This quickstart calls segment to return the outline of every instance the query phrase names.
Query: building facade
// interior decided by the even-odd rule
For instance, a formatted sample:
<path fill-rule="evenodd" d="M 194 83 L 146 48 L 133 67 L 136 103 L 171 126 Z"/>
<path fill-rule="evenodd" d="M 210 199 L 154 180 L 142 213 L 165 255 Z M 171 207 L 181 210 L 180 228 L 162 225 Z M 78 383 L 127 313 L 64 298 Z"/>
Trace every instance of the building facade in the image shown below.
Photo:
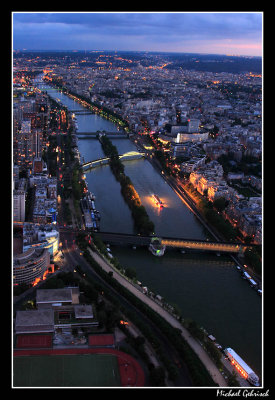
<path fill-rule="evenodd" d="M 26 195 L 25 191 L 19 190 L 14 190 L 13 193 L 13 222 L 24 222 L 25 220 L 25 195 Z"/>
<path fill-rule="evenodd" d="M 27 284 L 33 284 L 36 279 L 41 279 L 47 270 L 50 265 L 50 254 L 47 249 L 41 249 L 31 248 L 26 251 L 20 254 L 14 256 L 13 263 L 13 285 L 16 285 L 24 283 Z"/>

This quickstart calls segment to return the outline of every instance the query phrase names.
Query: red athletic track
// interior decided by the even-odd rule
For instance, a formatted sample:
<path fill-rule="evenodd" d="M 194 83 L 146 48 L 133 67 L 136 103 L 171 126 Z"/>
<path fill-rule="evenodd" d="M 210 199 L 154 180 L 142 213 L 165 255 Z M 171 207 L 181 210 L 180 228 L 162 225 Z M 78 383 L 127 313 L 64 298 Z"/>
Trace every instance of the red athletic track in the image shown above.
<path fill-rule="evenodd" d="M 69 349 L 42 349 L 14 350 L 14 356 L 23 356 L 46 355 L 61 355 L 72 354 L 70 355 L 79 354 L 112 354 L 116 356 L 118 361 L 121 382 L 121 386 L 143 387 L 145 383 L 145 376 L 143 371 L 141 367 L 137 361 L 129 355 L 114 349 L 104 348 L 90 349 L 92 348 L 78 349 L 71 348 Z"/>
<path fill-rule="evenodd" d="M 18 348 L 51 348 L 52 346 L 52 335 L 17 335 L 16 346 Z"/>

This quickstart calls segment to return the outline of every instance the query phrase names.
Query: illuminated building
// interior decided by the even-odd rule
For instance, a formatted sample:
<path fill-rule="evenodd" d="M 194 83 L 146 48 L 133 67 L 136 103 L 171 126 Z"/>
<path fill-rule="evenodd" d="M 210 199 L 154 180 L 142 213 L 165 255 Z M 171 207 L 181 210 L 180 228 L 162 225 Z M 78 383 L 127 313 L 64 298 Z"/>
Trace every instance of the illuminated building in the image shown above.
<path fill-rule="evenodd" d="M 37 95 L 35 100 L 31 100 L 21 97 L 20 101 L 14 102 L 13 109 L 13 151 L 14 163 L 24 168 L 31 168 L 32 164 L 33 158 L 41 156 L 42 148 L 45 144 L 45 134 L 43 138 L 43 131 L 47 131 L 49 116 L 49 109 L 47 96 L 43 95 Z"/>
<path fill-rule="evenodd" d="M 45 191 L 41 190 L 40 190 L 37 197 L 36 197 L 34 206 L 33 211 L 33 217 L 32 219 L 34 223 L 43 224 L 51 223 L 57 221 L 56 199 L 48 199 L 44 197 L 42 197 Z"/>
<path fill-rule="evenodd" d="M 215 182 L 210 186 L 209 185 L 207 193 L 208 199 L 212 202 L 216 200 L 216 199 L 220 197 L 227 198 L 229 197 L 229 189 L 226 183 L 226 182 L 223 181 L 219 183 Z"/>
<path fill-rule="evenodd" d="M 204 191 L 208 189 L 208 182 L 206 178 L 202 176 L 199 180 L 198 183 L 197 189 L 199 193 L 204 194 Z"/>
<path fill-rule="evenodd" d="M 31 248 L 42 248 L 47 249 L 51 257 L 54 257 L 58 251 L 59 247 L 59 233 L 57 229 L 55 224 L 47 224 L 43 225 L 32 223 L 27 223 L 25 222 L 23 226 L 23 252 Z"/>
<path fill-rule="evenodd" d="M 175 141 L 176 143 L 191 142 L 196 142 L 203 141 L 208 139 L 208 132 L 200 133 L 189 133 L 181 132 L 177 134 Z"/>
<path fill-rule="evenodd" d="M 22 283 L 29 284 L 33 284 L 37 280 L 42 279 L 47 270 L 50 265 L 50 254 L 48 250 L 44 249 L 31 248 L 26 251 L 20 254 L 14 256 L 13 263 L 13 285 L 22 284 Z"/>
<path fill-rule="evenodd" d="M 42 130 L 47 128 L 50 113 L 50 109 L 48 100 L 47 95 L 44 95 L 40 94 L 36 96 L 35 104 L 36 120 L 36 128 L 40 128 Z"/>
<path fill-rule="evenodd" d="M 33 136 L 31 132 L 31 120 L 22 120 L 20 129 L 15 133 L 15 138 L 16 146 L 14 149 L 14 160 L 19 166 L 26 167 L 30 167 L 32 163 L 33 155 Z"/>
<path fill-rule="evenodd" d="M 159 140 L 164 140 L 173 143 L 173 142 L 177 144 L 188 142 L 192 142 L 194 143 L 207 140 L 209 135 L 207 131 L 190 133 L 187 127 L 182 124 L 178 124 L 180 125 L 173 125 L 171 128 L 171 132 L 167 132 L 159 134 Z"/>

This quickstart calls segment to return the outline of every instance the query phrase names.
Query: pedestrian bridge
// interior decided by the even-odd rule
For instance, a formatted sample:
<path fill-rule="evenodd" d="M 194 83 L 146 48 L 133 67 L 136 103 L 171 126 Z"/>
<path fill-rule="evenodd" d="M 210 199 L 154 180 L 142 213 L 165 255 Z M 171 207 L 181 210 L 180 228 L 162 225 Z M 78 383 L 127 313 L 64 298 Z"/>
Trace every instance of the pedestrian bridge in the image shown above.
<path fill-rule="evenodd" d="M 97 159 L 92 161 L 86 162 L 82 164 L 83 171 L 84 171 L 103 165 L 108 164 L 110 160 L 110 157 L 102 157 L 104 158 Z M 118 156 L 121 161 L 133 160 L 136 160 L 145 157 L 146 153 L 139 152 L 135 151 L 130 151 L 132 152 L 128 152 Z"/>

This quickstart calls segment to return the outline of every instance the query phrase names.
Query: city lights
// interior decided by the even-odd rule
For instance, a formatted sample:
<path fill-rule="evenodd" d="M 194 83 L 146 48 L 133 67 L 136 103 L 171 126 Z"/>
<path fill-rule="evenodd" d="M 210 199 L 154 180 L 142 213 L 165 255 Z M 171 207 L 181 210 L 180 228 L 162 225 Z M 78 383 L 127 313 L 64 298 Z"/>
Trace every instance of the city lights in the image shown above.
<path fill-rule="evenodd" d="M 83 371 L 91 370 L 88 384 L 159 387 L 165 386 L 236 387 L 259 386 L 263 379 L 261 346 L 262 242 L 262 98 L 262 56 L 247 54 L 232 56 L 240 48 L 245 52 L 260 50 L 260 13 L 199 13 L 191 13 L 37 12 L 15 12 L 13 16 L 13 103 L 12 134 L 13 154 L 12 199 L 13 223 L 14 359 L 17 369 L 13 376 L 18 386 L 68 383 L 69 387 L 83 382 Z M 44 354 L 68 357 L 68 363 L 57 363 L 53 374 L 45 374 Z M 97 358 L 95 370 L 87 356 Z M 233 350 L 226 345 L 233 346 L 247 363 Z M 158 349 L 165 349 L 165 359 Z M 128 361 L 129 354 L 133 354 L 133 362 Z M 66 30 L 66 42 L 61 41 Z M 136 43 L 144 47 L 136 50 Z"/>

